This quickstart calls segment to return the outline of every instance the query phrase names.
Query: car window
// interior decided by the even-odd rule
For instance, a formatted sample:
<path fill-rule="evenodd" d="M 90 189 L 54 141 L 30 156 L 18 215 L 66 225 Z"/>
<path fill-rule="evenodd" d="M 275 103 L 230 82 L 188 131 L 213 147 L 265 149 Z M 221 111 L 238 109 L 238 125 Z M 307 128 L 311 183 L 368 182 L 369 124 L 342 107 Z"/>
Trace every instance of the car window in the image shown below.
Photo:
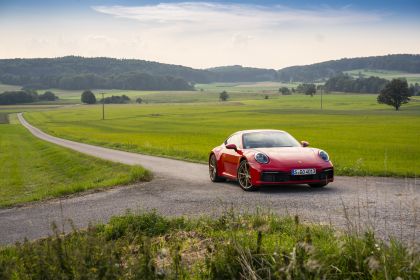
<path fill-rule="evenodd" d="M 263 131 L 257 132 L 247 133 L 243 135 L 244 141 L 243 139 L 245 149 L 254 148 L 260 148 L 283 147 L 300 147 L 300 143 L 289 134 L 284 132 L 276 131 Z"/>
<path fill-rule="evenodd" d="M 242 143 L 241 134 L 235 134 L 233 135 L 227 139 L 224 143 L 225 145 L 230 144 L 234 144 L 239 148 L 243 147 L 242 146 Z"/>

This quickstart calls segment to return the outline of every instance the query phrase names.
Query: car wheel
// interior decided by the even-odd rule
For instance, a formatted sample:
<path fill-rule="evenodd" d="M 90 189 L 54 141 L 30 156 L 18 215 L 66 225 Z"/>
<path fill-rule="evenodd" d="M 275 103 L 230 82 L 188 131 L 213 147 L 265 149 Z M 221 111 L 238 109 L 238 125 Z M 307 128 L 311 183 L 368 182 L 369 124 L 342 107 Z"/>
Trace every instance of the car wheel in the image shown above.
<path fill-rule="evenodd" d="M 257 189 L 256 187 L 252 185 L 251 176 L 249 170 L 250 169 L 249 164 L 246 160 L 244 160 L 240 162 L 240 163 L 237 174 L 238 180 L 239 183 L 241 188 L 246 191 L 253 191 Z"/>
<path fill-rule="evenodd" d="M 225 181 L 225 178 L 218 176 L 217 164 L 217 160 L 214 154 L 212 154 L 209 160 L 209 172 L 210 178 L 212 182 L 220 182 Z"/>
<path fill-rule="evenodd" d="M 327 185 L 329 183 L 317 183 L 315 184 L 310 184 L 308 185 L 312 188 L 321 188 Z"/>

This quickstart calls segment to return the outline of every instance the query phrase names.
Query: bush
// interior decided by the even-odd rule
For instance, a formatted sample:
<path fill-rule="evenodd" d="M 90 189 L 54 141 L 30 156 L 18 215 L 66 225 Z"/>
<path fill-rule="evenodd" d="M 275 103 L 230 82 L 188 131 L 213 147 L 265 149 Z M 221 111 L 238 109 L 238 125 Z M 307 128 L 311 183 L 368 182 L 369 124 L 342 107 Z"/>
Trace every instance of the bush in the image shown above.
<path fill-rule="evenodd" d="M 219 98 L 221 101 L 227 101 L 228 98 L 229 100 L 229 94 L 225 91 L 224 91 L 220 93 Z"/>
<path fill-rule="evenodd" d="M 50 91 L 47 91 L 43 94 L 39 95 L 39 100 L 44 101 L 54 101 L 58 99 L 58 98 L 55 94 Z"/>
<path fill-rule="evenodd" d="M 283 95 L 291 95 L 292 93 L 289 88 L 285 87 L 281 87 L 279 90 L 279 92 Z"/>
<path fill-rule="evenodd" d="M 123 104 L 128 103 L 130 102 L 130 98 L 128 96 L 124 95 L 120 96 L 115 96 L 107 97 L 103 99 L 101 99 L 100 103 L 111 104 Z"/>
<path fill-rule="evenodd" d="M 81 101 L 86 104 L 95 104 L 96 102 L 96 98 L 92 91 L 88 90 L 87 90 L 83 92 L 81 96 Z"/>
<path fill-rule="evenodd" d="M 19 91 L 10 91 L 4 92 L 0 94 L 0 105 L 9 105 L 25 103 L 29 103 L 36 102 L 38 99 L 38 95 L 36 91 L 26 90 L 21 90 Z"/>

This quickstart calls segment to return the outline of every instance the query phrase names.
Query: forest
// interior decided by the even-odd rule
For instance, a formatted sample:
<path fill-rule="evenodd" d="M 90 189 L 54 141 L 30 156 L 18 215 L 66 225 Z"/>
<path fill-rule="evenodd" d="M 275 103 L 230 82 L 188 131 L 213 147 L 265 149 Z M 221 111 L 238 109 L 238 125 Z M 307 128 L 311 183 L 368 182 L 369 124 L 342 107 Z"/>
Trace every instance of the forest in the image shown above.
<path fill-rule="evenodd" d="M 245 67 L 239 65 L 218 67 L 206 69 L 196 69 L 188 67 L 133 59 L 118 59 L 102 57 L 90 58 L 71 56 L 56 58 L 16 59 L 0 59 L 0 83 L 23 86 L 32 89 L 46 89 L 53 88 L 79 90 L 96 88 L 107 89 L 156 90 L 194 90 L 194 83 L 275 81 L 290 82 L 308 82 L 325 81 L 346 71 L 357 69 L 378 69 L 398 71 L 413 73 L 420 73 L 420 55 L 393 55 L 357 58 L 347 58 L 308 65 L 288 67 L 279 70 Z"/>

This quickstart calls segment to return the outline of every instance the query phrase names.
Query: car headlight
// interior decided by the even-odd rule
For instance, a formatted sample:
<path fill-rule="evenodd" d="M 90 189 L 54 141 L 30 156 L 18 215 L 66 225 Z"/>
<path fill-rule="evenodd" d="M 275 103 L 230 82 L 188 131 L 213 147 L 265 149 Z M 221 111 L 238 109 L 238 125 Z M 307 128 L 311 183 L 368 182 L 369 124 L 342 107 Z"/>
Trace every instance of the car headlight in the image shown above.
<path fill-rule="evenodd" d="M 329 156 L 327 152 L 321 150 L 320 152 L 319 150 L 319 155 L 323 160 L 328 162 L 329 160 Z"/>
<path fill-rule="evenodd" d="M 256 161 L 260 163 L 265 164 L 269 162 L 269 157 L 263 153 L 256 153 L 255 156 L 254 155 Z"/>

